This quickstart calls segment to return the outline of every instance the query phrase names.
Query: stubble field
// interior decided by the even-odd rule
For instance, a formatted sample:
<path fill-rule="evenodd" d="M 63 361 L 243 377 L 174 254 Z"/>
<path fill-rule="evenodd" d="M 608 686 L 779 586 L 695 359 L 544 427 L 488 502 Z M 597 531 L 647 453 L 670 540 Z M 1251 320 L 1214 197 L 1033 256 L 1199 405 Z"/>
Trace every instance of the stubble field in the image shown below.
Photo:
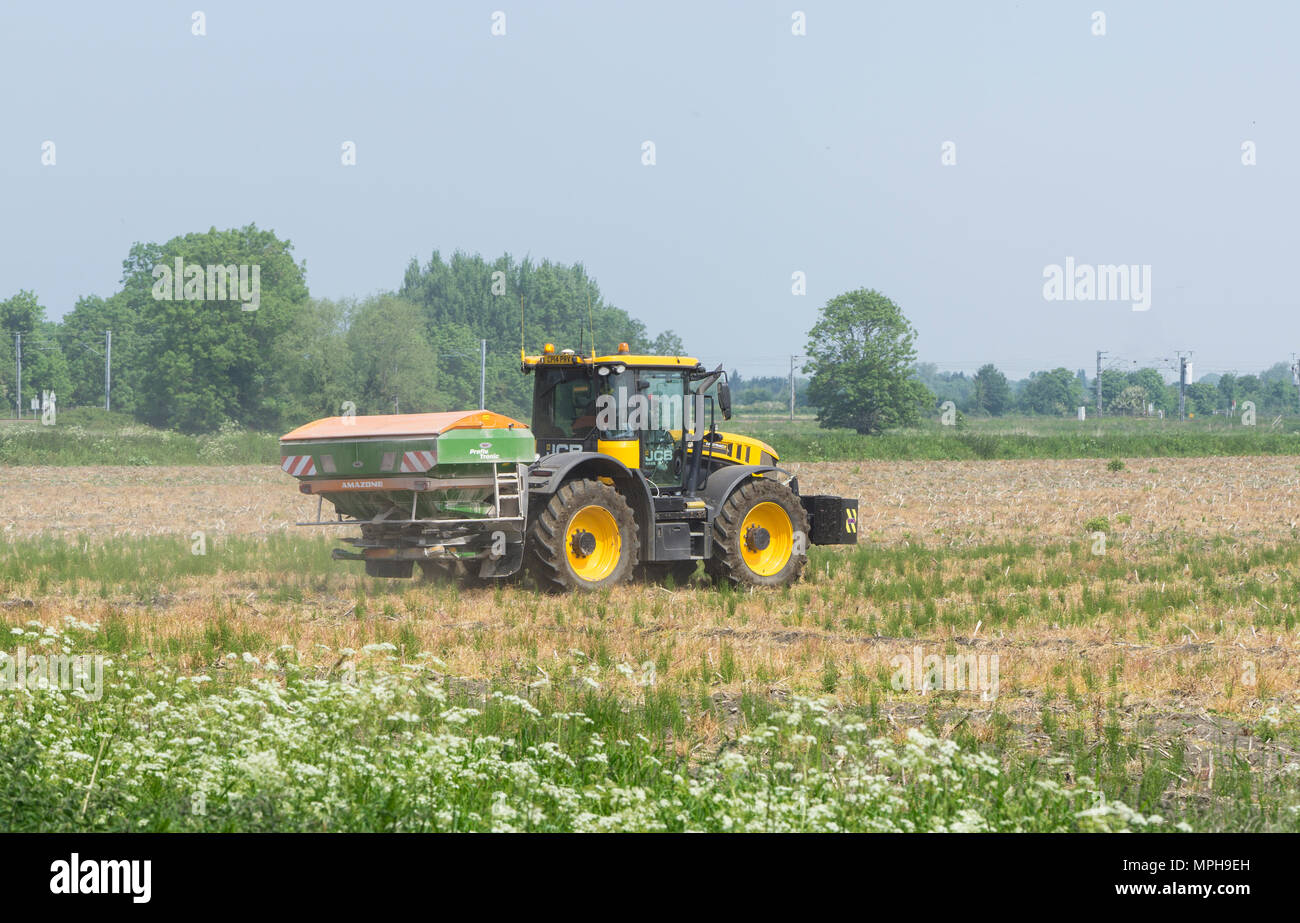
<path fill-rule="evenodd" d="M 803 490 L 861 497 L 859 547 L 815 549 L 804 582 L 783 591 L 745 592 L 710 587 L 698 572 L 687 587 L 633 585 L 586 597 L 539 596 L 525 585 L 480 589 L 437 583 L 368 580 L 355 565 L 329 560 L 330 535 L 291 525 L 315 511 L 275 467 L 0 468 L 0 611 L 16 645 L 103 654 L 109 659 L 102 697 L 5 691 L 0 706 L 50 739 L 30 753 L 7 721 L 8 803 L 21 796 L 44 810 L 0 815 L 0 826 L 42 827 L 41 815 L 96 829 L 987 829 L 1297 829 L 1300 825 L 1300 706 L 1296 614 L 1300 599 L 1300 457 L 1130 459 L 1116 472 L 1099 460 L 792 463 Z M 969 684 L 927 672 L 929 659 L 974 666 Z"/>

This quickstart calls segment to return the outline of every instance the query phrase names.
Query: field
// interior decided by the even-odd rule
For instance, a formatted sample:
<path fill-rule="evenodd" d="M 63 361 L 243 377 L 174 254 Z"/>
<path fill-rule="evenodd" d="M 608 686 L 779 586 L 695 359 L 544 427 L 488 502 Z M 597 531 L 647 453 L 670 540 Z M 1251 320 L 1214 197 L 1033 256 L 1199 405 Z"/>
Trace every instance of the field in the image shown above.
<path fill-rule="evenodd" d="M 698 572 L 687 587 L 637 585 L 583 598 L 539 597 L 526 587 L 471 588 L 442 583 L 373 580 L 328 557 L 329 537 L 291 525 L 315 510 L 272 466 L 0 468 L 0 611 L 15 649 L 106 656 L 101 695 L 42 688 L 0 691 L 0 829 L 579 829 L 1300 830 L 1300 710 L 1297 613 L 1300 602 L 1300 457 L 1102 459 L 794 463 L 804 490 L 862 497 L 860 546 L 814 550 L 805 582 L 783 591 L 745 593 L 709 587 Z"/>

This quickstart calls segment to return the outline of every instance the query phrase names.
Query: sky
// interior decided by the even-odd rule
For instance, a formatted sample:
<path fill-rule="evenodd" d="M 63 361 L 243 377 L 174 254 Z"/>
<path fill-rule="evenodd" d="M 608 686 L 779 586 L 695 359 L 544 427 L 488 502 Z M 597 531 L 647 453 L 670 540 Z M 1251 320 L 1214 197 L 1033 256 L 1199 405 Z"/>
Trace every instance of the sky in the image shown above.
<path fill-rule="evenodd" d="M 1016 379 L 1041 368 L 1093 369 L 1100 349 L 1108 367 L 1171 364 L 1176 350 L 1192 350 L 1195 373 L 1260 371 L 1300 350 L 1296 327 L 1296 204 L 1299 199 L 1300 4 L 1289 2 L 814 2 L 677 2 L 246 3 L 238 2 L 4 3 L 0 8 L 0 299 L 29 288 L 58 319 L 84 294 L 112 295 L 132 243 L 254 223 L 292 242 L 313 296 L 340 298 L 399 288 L 408 260 L 459 251 L 584 263 L 609 300 L 658 331 L 673 328 L 693 355 L 748 375 L 785 374 L 827 299 L 854 288 L 876 288 L 897 302 L 917 330 L 918 359 L 967 373 L 990 361 Z M 1044 274 L 1070 264 L 1149 266 L 1149 310 L 1133 310 L 1132 300 L 1047 300 Z M 355 143 L 356 165 L 342 164 L 343 143 Z M 41 163 L 52 140 L 55 164 Z"/>

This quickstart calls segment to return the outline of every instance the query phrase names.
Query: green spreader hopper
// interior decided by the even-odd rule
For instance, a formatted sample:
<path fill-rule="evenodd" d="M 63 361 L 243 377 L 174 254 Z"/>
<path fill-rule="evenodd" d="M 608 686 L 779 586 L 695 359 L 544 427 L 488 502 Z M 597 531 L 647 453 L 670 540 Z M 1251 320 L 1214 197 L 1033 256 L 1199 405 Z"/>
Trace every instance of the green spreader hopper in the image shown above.
<path fill-rule="evenodd" d="M 360 526 L 361 537 L 343 539 L 358 550 L 334 549 L 334 558 L 365 561 L 367 574 L 384 577 L 410 577 L 416 562 L 430 572 L 468 571 L 486 577 L 510 573 L 519 569 L 527 510 L 520 477 L 536 456 L 535 437 L 524 423 L 487 410 L 437 413 L 324 418 L 300 427 L 280 438 L 282 469 L 299 480 L 301 493 L 318 496 L 317 518 L 300 525 Z M 334 517 L 324 517 L 323 502 L 334 505 Z"/>

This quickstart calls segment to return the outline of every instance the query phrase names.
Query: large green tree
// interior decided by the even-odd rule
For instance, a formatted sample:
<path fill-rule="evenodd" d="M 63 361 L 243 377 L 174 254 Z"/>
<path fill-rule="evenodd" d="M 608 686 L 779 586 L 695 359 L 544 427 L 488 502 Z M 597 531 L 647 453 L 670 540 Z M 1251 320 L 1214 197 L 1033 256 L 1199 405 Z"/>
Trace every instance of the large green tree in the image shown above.
<path fill-rule="evenodd" d="M 293 261 L 291 244 L 251 224 L 243 228 L 185 235 L 162 244 L 135 244 L 124 264 L 123 296 L 137 320 L 135 349 L 146 359 L 140 371 L 137 414 L 152 424 L 188 431 L 212 431 L 228 420 L 261 429 L 280 426 L 285 405 L 285 383 L 277 350 L 283 335 L 295 324 L 308 299 L 303 267 Z M 240 269 L 250 291 L 255 278 L 260 289 L 254 302 L 243 289 L 233 294 L 210 270 L 216 266 Z M 183 278 L 174 279 L 179 259 Z M 203 278 L 190 277 L 195 266 Z"/>
<path fill-rule="evenodd" d="M 809 399 L 818 409 L 818 422 L 824 427 L 848 427 L 866 435 L 917 422 L 922 407 L 933 403 L 933 394 L 913 375 L 915 330 L 895 303 L 877 290 L 859 289 L 834 297 L 821 310 L 819 319 L 810 332 L 805 352 L 812 357 L 802 369 L 811 376 Z"/>
<path fill-rule="evenodd" d="M 1012 393 L 1006 376 L 991 363 L 981 367 L 974 376 L 972 393 L 969 405 L 970 412 L 998 415 L 1005 413 L 1013 405 Z"/>

